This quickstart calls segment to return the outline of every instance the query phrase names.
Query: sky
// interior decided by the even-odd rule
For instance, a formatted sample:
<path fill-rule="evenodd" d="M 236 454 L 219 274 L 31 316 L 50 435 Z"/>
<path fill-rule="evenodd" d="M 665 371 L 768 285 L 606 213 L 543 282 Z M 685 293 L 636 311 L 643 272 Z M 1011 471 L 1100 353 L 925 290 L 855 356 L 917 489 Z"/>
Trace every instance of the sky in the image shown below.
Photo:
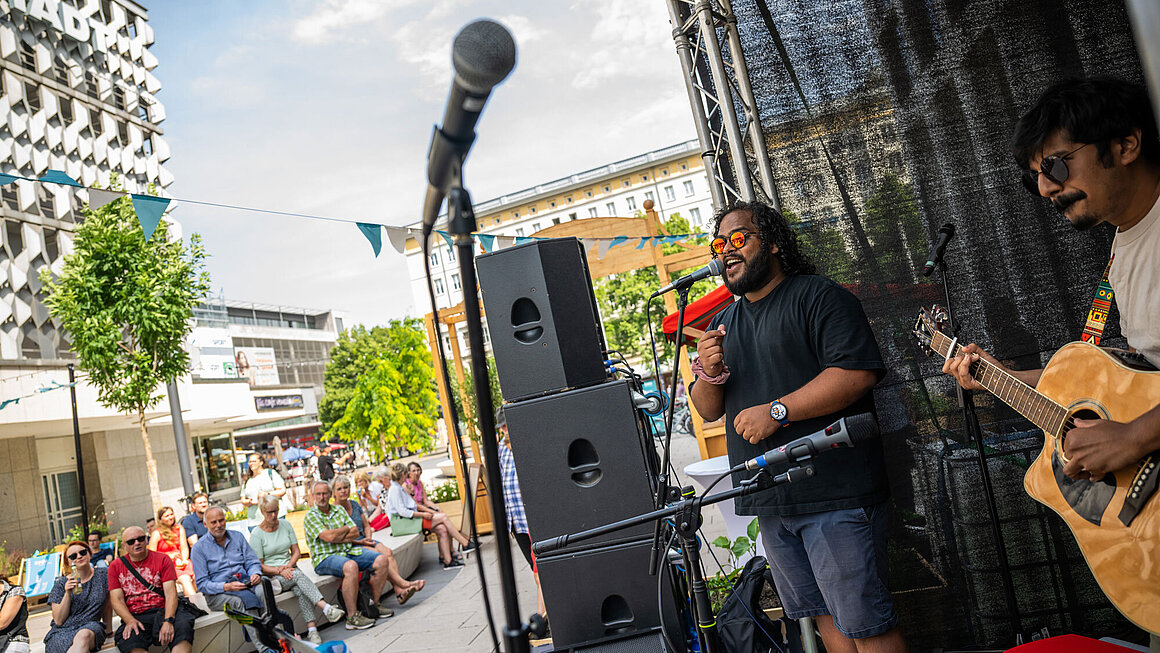
<path fill-rule="evenodd" d="M 452 77 L 450 49 L 456 31 L 483 16 L 506 24 L 516 39 L 519 59 L 511 76 L 494 90 L 477 126 L 478 136 L 465 166 L 464 181 L 476 202 L 696 137 L 664 0 L 198 0 L 144 0 L 156 38 L 153 47 L 166 119 L 161 125 L 172 156 L 165 166 L 177 179 L 167 190 L 176 198 L 401 226 L 418 221 L 426 186 L 426 154 L 434 124 L 441 122 Z M 378 259 L 355 225 L 179 203 L 172 214 L 186 234 L 199 232 L 207 249 L 214 293 L 240 301 L 342 311 L 351 324 L 377 325 L 405 316 L 416 316 L 404 257 L 386 243 Z"/>

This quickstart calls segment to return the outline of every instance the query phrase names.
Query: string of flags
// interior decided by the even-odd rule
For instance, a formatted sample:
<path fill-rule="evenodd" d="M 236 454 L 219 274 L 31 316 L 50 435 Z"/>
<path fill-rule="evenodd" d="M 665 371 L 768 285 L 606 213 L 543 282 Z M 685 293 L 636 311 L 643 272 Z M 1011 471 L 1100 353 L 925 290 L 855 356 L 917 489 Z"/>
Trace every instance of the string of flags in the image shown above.
<path fill-rule="evenodd" d="M 87 192 L 89 208 L 95 210 L 127 195 L 131 196 L 134 210 L 146 239 L 150 238 L 158 225 L 164 212 L 173 201 L 304 218 L 349 223 L 353 222 L 371 245 L 376 258 L 382 250 L 384 230 L 391 245 L 399 254 L 405 253 L 406 241 L 411 238 L 419 240 L 423 237 L 421 229 L 344 219 L 182 199 L 175 199 L 83 186 L 62 171 L 49 170 L 42 177 L 32 178 L 0 173 L 0 187 L 18 180 L 71 186 Z M 625 246 L 641 249 L 647 246 L 654 247 L 665 244 L 679 244 L 691 239 L 707 237 L 706 233 L 683 234 L 640 237 L 636 236 L 590 237 L 579 238 L 586 251 L 594 250 L 598 259 L 603 259 L 612 248 Z M 529 236 L 510 236 L 494 234 L 475 233 L 471 236 L 482 254 L 547 238 Z M 443 238 L 449 248 L 454 246 L 452 233 L 435 229 L 435 234 Z"/>
<path fill-rule="evenodd" d="M 18 404 L 21 400 L 36 396 L 54 390 L 74 387 L 76 382 L 64 384 L 57 381 L 53 381 L 48 385 L 44 386 L 28 394 L 21 396 L 4 399 L 0 400 L 0 410 L 2 410 L 10 405 Z"/>

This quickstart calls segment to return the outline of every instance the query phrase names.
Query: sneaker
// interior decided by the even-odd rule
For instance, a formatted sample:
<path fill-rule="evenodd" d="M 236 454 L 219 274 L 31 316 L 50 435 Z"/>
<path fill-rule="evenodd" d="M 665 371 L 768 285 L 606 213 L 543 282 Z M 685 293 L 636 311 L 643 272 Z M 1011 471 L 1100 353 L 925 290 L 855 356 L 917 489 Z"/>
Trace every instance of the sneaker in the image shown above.
<path fill-rule="evenodd" d="M 324 611 L 324 616 L 332 623 L 337 623 L 341 621 L 345 615 L 345 612 L 337 606 L 333 605 L 328 605 Z"/>
<path fill-rule="evenodd" d="M 464 564 L 461 560 L 453 559 L 449 562 L 443 562 L 443 570 L 449 570 L 464 566 Z"/>
<path fill-rule="evenodd" d="M 376 622 L 356 612 L 347 617 L 346 622 L 346 630 L 361 630 L 371 628 Z"/>
<path fill-rule="evenodd" d="M 459 550 L 463 553 L 468 554 L 476 550 L 478 547 L 475 541 L 470 540 L 466 546 L 460 545 Z"/>
<path fill-rule="evenodd" d="M 317 630 L 309 630 L 305 638 L 305 639 L 313 644 L 317 645 L 321 645 L 323 641 L 319 634 Z"/>
<path fill-rule="evenodd" d="M 382 604 L 380 604 L 379 609 L 379 618 L 389 618 L 394 616 L 394 610 L 390 608 L 386 607 Z"/>

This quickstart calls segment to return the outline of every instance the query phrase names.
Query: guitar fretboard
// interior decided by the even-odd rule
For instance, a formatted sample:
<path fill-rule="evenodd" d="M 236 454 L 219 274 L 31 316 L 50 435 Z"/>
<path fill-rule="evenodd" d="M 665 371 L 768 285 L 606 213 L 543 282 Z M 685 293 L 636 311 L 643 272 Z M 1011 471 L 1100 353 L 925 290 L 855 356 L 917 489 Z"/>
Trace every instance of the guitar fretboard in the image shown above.
<path fill-rule="evenodd" d="M 1058 436 L 1062 431 L 1067 415 L 1067 409 L 1034 389 L 1000 368 L 981 358 L 972 365 L 972 376 L 989 391 L 1016 410 L 1050 436 Z M 952 340 L 939 331 L 934 331 L 931 340 L 931 348 L 945 359 L 948 355 Z M 963 347 L 956 343 L 951 356 L 961 355 Z"/>

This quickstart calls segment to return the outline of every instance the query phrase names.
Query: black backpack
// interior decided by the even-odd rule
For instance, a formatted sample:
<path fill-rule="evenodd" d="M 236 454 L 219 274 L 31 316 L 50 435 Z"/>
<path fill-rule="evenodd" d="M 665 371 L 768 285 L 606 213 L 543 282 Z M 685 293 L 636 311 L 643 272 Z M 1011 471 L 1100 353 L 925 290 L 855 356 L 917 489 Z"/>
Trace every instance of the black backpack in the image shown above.
<path fill-rule="evenodd" d="M 717 630 L 723 649 L 732 653 L 765 653 L 781 650 L 774 645 L 781 646 L 782 625 L 770 619 L 758 605 L 764 584 L 768 581 L 772 587 L 773 581 L 766 559 L 760 556 L 754 556 L 746 564 L 735 583 L 733 592 L 726 598 L 717 617 Z"/>

